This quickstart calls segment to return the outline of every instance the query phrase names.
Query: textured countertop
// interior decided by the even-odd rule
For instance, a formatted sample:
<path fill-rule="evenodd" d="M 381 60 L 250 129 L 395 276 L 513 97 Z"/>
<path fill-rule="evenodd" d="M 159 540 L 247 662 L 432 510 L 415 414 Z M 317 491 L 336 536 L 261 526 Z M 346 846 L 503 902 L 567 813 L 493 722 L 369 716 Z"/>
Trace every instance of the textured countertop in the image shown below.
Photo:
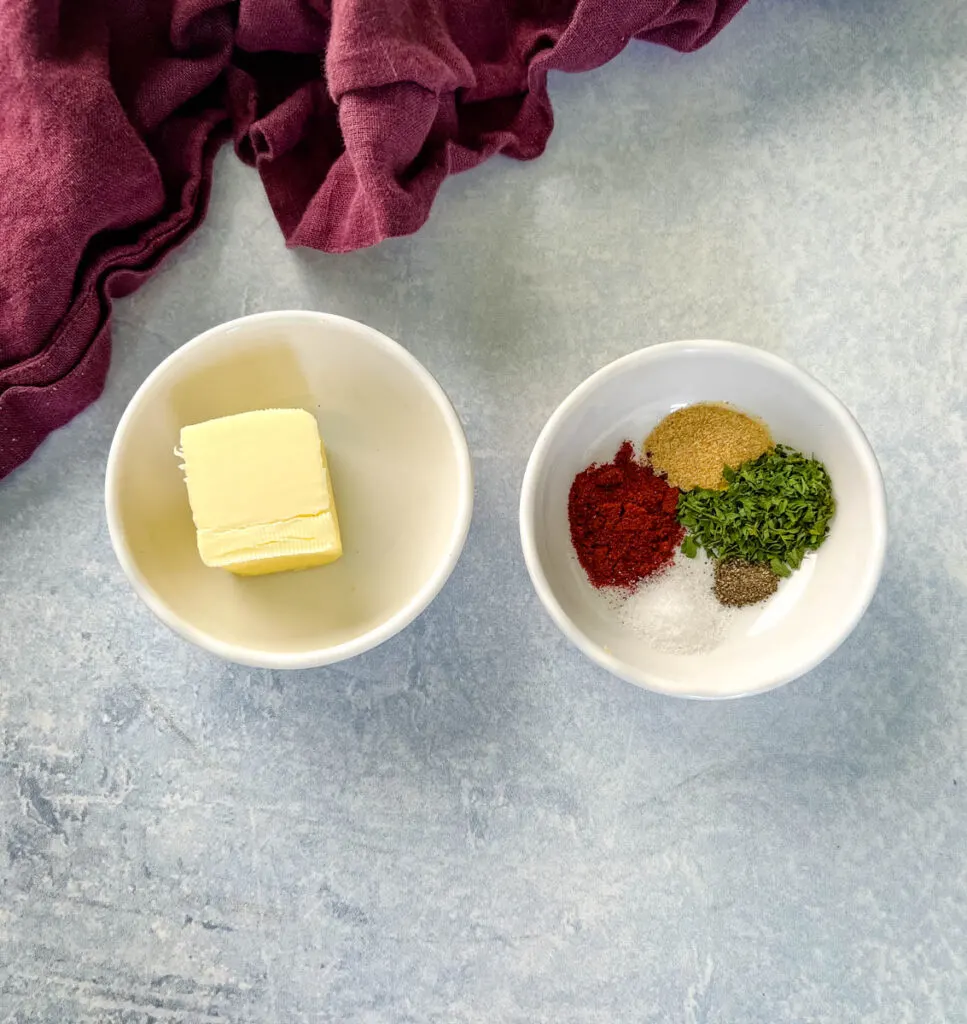
<path fill-rule="evenodd" d="M 638 44 L 598 72 L 551 82 L 558 123 L 546 156 L 530 165 L 498 159 L 445 185 L 429 224 L 418 235 L 346 257 L 285 250 L 255 175 L 223 151 L 207 223 L 143 289 L 116 306 L 114 363 L 105 396 L 0 486 L 0 1022 L 58 1022 L 526 1022 L 734 1024 L 961 1021 L 967 1019 L 967 535 L 963 529 L 967 439 L 967 8 L 961 0 L 755 0 L 709 49 L 688 58 Z M 763 697 L 725 704 L 676 703 L 608 677 L 571 649 L 545 616 L 523 570 L 515 522 L 519 481 L 533 440 L 556 403 L 596 366 L 645 344 L 682 337 L 731 337 L 787 356 L 826 382 L 854 410 L 880 456 L 891 504 L 892 532 L 885 577 L 870 611 L 846 645 L 810 676 Z M 135 598 L 112 557 L 102 511 L 102 470 L 114 426 L 136 386 L 167 353 L 209 325 L 250 311 L 310 307 L 357 317 L 405 343 L 439 378 L 462 415 L 474 455 L 478 497 L 471 538 L 451 583 L 418 622 L 383 648 L 336 668 L 287 674 L 226 665 L 169 634 Z"/>

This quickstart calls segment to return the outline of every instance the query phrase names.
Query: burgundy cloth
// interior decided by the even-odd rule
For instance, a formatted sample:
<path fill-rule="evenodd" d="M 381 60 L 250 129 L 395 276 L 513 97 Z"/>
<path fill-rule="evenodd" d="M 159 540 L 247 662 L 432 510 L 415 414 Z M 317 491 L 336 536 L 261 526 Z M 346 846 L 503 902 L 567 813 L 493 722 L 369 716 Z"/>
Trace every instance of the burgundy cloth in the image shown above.
<path fill-rule="evenodd" d="M 707 42 L 737 13 L 744 0 L 326 0 L 4 0 L 0 4 L 0 478 L 26 459 L 49 432 L 65 423 L 100 395 L 108 368 L 110 299 L 130 292 L 205 215 L 213 154 L 223 139 L 233 136 L 239 156 L 256 165 L 287 242 L 341 253 L 414 231 L 423 224 L 442 180 L 499 152 L 524 160 L 541 154 L 554 122 L 545 84 L 549 69 L 577 72 L 600 66 L 635 37 L 690 52 Z"/>

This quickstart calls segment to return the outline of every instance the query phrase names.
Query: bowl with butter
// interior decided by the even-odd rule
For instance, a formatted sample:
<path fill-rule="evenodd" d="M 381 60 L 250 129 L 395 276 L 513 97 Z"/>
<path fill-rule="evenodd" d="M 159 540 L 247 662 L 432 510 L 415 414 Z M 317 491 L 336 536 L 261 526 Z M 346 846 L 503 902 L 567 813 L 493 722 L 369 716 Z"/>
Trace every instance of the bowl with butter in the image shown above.
<path fill-rule="evenodd" d="M 334 315 L 307 310 L 255 314 L 212 328 L 173 352 L 143 382 L 120 419 L 108 459 L 105 489 L 107 521 L 114 552 L 137 593 L 161 620 L 188 640 L 226 659 L 256 667 L 291 669 L 326 665 L 360 654 L 393 636 L 420 614 L 441 590 L 462 552 L 474 504 L 471 459 L 460 421 L 440 385 L 406 349 L 368 326 Z"/>

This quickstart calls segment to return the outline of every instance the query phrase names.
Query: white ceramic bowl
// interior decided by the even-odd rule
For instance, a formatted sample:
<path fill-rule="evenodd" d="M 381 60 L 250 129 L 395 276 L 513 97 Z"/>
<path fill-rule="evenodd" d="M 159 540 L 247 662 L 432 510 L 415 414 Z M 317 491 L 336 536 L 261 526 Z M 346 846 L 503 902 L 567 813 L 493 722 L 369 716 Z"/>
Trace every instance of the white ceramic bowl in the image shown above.
<path fill-rule="evenodd" d="M 588 378 L 560 404 L 540 434 L 524 475 L 520 509 L 521 540 L 529 574 L 543 603 L 560 630 L 592 660 L 619 677 L 660 693 L 701 698 L 725 698 L 762 692 L 786 683 L 815 667 L 844 641 L 869 606 L 881 573 L 886 545 L 887 515 L 882 477 L 874 454 L 858 423 L 832 393 L 810 376 L 774 355 L 744 345 L 718 341 L 683 341 L 654 346 L 619 359 Z M 828 539 L 759 611 L 744 610 L 741 629 L 717 649 L 704 654 L 676 655 L 655 650 L 638 634 L 623 626 L 588 582 L 572 551 L 567 516 L 568 492 L 574 476 L 592 462 L 610 461 L 623 439 L 632 439 L 638 448 L 651 428 L 670 411 L 701 401 L 726 401 L 765 420 L 777 440 L 823 460 L 831 476 L 838 507 Z"/>
<path fill-rule="evenodd" d="M 106 511 L 112 545 L 136 592 L 162 621 L 186 638 L 228 660 L 266 668 L 302 668 L 332 663 L 363 653 L 403 629 L 433 601 L 458 561 L 470 524 L 473 499 L 471 460 L 459 419 L 439 384 L 409 352 L 377 331 L 348 319 L 318 312 L 288 311 L 252 315 L 211 328 L 171 354 L 141 385 L 120 420 L 107 462 Z M 181 470 L 174 454 L 181 426 L 235 413 L 270 407 L 301 407 L 316 415 L 329 457 L 344 546 L 344 556 L 331 566 L 245 579 L 202 565 Z"/>

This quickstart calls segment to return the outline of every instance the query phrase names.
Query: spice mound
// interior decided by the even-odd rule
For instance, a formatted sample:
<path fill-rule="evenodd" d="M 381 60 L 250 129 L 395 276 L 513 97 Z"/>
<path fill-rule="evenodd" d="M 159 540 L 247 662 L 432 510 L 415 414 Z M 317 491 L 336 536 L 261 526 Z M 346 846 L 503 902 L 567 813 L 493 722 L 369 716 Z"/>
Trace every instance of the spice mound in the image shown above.
<path fill-rule="evenodd" d="M 726 404 L 706 402 L 685 407 L 666 416 L 645 439 L 644 448 L 650 463 L 657 472 L 665 476 L 671 485 L 682 490 L 690 490 L 697 487 L 708 489 L 724 489 L 727 484 L 723 471 L 725 467 L 736 468 L 746 461 L 756 458 L 773 447 L 773 440 L 765 424 Z"/>
<path fill-rule="evenodd" d="M 632 443 L 625 440 L 611 463 L 590 465 L 575 477 L 569 492 L 568 512 L 571 540 L 580 564 L 595 588 L 614 587 L 628 590 L 672 561 L 685 533 L 677 518 L 679 491 L 636 459 Z"/>
<path fill-rule="evenodd" d="M 741 607 L 757 603 L 773 595 L 778 589 L 779 578 L 768 565 L 760 563 L 750 563 L 740 558 L 716 562 L 714 592 L 719 602 L 724 606 Z"/>
<path fill-rule="evenodd" d="M 830 476 L 822 463 L 784 445 L 779 446 L 735 470 L 725 469 L 727 490 L 694 490 L 681 496 L 678 509 L 679 521 L 689 530 L 682 547 L 685 555 L 694 555 L 699 548 L 705 548 L 710 557 L 723 560 L 742 559 L 751 563 L 766 563 L 777 576 L 785 577 L 798 568 L 807 552 L 817 550 L 828 535 L 835 508 Z"/>
<path fill-rule="evenodd" d="M 722 642 L 734 612 L 717 601 L 712 586 L 712 563 L 706 559 L 690 559 L 682 556 L 660 574 L 644 581 L 617 609 L 619 621 L 631 629 L 657 650 L 671 654 L 699 654 L 713 650 Z"/>

